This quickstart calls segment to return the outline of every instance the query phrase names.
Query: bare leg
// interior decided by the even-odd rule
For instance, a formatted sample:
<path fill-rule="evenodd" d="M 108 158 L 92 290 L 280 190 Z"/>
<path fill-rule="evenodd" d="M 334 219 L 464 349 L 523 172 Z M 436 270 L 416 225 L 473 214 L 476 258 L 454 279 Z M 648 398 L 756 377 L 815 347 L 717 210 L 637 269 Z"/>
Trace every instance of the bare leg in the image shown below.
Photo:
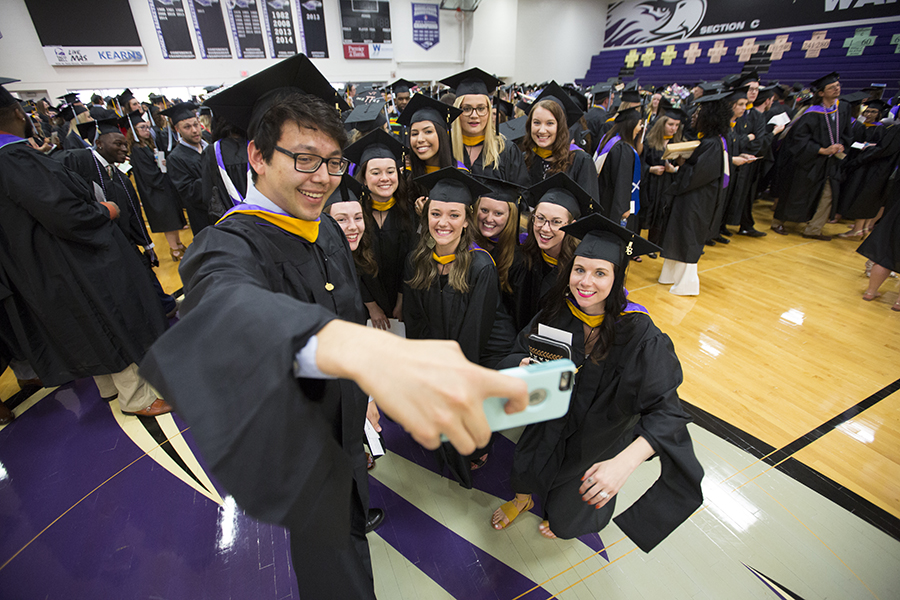
<path fill-rule="evenodd" d="M 164 233 L 166 239 L 171 249 L 175 250 L 179 248 L 181 244 L 180 237 L 180 231 L 176 230 L 177 231 L 170 231 Z"/>
<path fill-rule="evenodd" d="M 879 296 L 878 289 L 890 274 L 890 270 L 878 264 L 874 264 L 872 267 L 868 288 L 863 296 L 863 300 L 873 300 Z"/>
<path fill-rule="evenodd" d="M 557 537 L 550 529 L 549 525 L 549 521 L 545 520 L 539 524 L 539 532 L 545 537 L 551 539 L 556 539 Z"/>
<path fill-rule="evenodd" d="M 848 231 L 840 234 L 836 237 L 843 238 L 849 238 L 862 237 L 865 232 L 865 229 L 867 221 L 866 219 L 856 219 L 852 228 Z"/>

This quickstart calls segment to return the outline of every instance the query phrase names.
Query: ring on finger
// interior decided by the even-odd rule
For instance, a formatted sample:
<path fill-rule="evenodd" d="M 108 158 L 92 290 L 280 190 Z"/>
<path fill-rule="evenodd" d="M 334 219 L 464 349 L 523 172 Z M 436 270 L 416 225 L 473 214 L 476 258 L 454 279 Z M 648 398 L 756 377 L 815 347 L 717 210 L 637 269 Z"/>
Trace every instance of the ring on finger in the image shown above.
<path fill-rule="evenodd" d="M 586 481 L 589 485 L 593 483 L 593 481 L 592 477 L 588 477 Z"/>
<path fill-rule="evenodd" d="M 601 498 L 605 499 L 604 500 L 609 498 L 611 496 L 605 491 L 601 491 L 599 494 Z"/>

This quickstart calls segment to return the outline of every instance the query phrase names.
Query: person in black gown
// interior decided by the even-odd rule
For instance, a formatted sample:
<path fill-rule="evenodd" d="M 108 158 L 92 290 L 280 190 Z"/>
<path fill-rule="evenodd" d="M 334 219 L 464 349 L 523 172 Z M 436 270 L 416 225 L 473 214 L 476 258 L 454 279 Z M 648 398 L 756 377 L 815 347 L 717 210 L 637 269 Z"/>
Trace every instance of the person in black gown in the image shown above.
<path fill-rule="evenodd" d="M 166 155 L 168 175 L 178 191 L 181 202 L 186 211 L 192 232 L 195 236 L 211 223 L 208 215 L 209 207 L 209 199 L 202 196 L 202 177 L 201 154 L 209 145 L 202 137 L 202 128 L 196 113 L 196 106 L 192 103 L 180 103 L 160 113 L 170 118 L 180 139 L 171 151 Z"/>
<path fill-rule="evenodd" d="M 684 377 L 671 340 L 655 326 L 644 308 L 626 300 L 625 281 L 629 257 L 653 251 L 657 247 L 601 216 L 594 213 L 566 227 L 567 234 L 582 239 L 573 257 L 562 267 L 566 276 L 559 279 L 547 305 L 518 336 L 514 352 L 501 364 L 508 367 L 529 363 L 529 337 L 543 324 L 572 334 L 572 360 L 579 366 L 568 411 L 562 418 L 527 426 L 516 445 L 510 482 L 516 497 L 499 508 L 491 517 L 494 529 L 507 528 L 520 513 L 533 508 L 533 494 L 539 496 L 544 514 L 538 530 L 544 537 L 570 539 L 603 529 L 612 518 L 618 492 L 640 464 L 656 455 L 660 458 L 661 476 L 633 505 L 615 519 L 618 526 L 646 553 L 653 549 L 701 505 L 703 469 L 696 458 L 686 426 L 690 419 L 681 406 L 677 390 Z"/>
<path fill-rule="evenodd" d="M 519 203 L 523 189 L 514 183 L 485 176 L 476 176 L 477 180 L 491 189 L 478 198 L 473 206 L 475 227 L 474 232 L 475 243 L 490 253 L 496 266 L 504 303 L 510 315 L 514 313 L 514 295 L 510 279 L 510 271 L 514 263 L 523 261 L 519 245 Z"/>
<path fill-rule="evenodd" d="M 641 228 L 648 230 L 647 240 L 655 244 L 661 244 L 662 230 L 671 208 L 671 196 L 666 192 L 673 181 L 678 168 L 673 162 L 662 158 L 669 143 L 679 143 L 683 141 L 684 124 L 690 119 L 683 110 L 674 108 L 665 97 L 662 102 L 661 113 L 649 130 L 644 141 L 642 159 L 642 174 L 640 190 L 642 209 L 640 219 Z M 656 258 L 656 253 L 649 253 L 650 258 Z"/>
<path fill-rule="evenodd" d="M 892 272 L 900 272 L 900 182 L 894 180 L 890 185 L 886 193 L 887 209 L 883 216 L 874 227 L 872 232 L 856 251 L 868 259 L 867 266 L 869 277 L 869 283 L 867 289 L 863 295 L 863 300 L 872 301 L 881 296 L 878 290 Z M 893 311 L 900 311 L 900 296 L 891 307 Z M 897 130 L 898 126 L 894 126 L 890 129 Z"/>
<path fill-rule="evenodd" d="M 641 166 L 640 155 L 642 151 L 642 133 L 645 122 L 638 107 L 616 112 L 614 127 L 609 130 L 601 141 L 595 163 L 598 169 L 598 181 L 599 189 L 598 202 L 601 214 L 639 233 L 640 227 L 638 216 L 641 208 L 640 203 Z M 639 260 L 640 256 L 634 256 L 633 260 Z"/>
<path fill-rule="evenodd" d="M 212 119 L 212 140 L 211 147 L 201 155 L 201 195 L 209 204 L 209 216 L 211 221 L 216 221 L 229 209 L 242 202 L 246 194 L 248 174 L 247 139 L 245 133 L 226 121 L 214 115 Z"/>

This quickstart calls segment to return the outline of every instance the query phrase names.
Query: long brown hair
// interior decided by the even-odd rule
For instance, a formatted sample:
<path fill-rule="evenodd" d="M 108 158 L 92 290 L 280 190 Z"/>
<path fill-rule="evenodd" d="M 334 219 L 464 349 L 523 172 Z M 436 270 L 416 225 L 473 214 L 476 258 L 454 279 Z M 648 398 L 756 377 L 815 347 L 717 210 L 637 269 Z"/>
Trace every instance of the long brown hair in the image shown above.
<path fill-rule="evenodd" d="M 655 150 L 661 151 L 665 148 L 666 142 L 664 138 L 666 125 L 669 121 L 670 117 L 661 114 L 656 120 L 648 132 L 645 137 L 645 146 L 649 147 Z M 682 141 L 683 135 L 684 123 L 681 122 L 678 129 L 669 142 L 678 143 Z"/>
<path fill-rule="evenodd" d="M 533 149 L 536 145 L 531 134 L 531 125 L 534 113 L 537 108 L 543 108 L 551 112 L 557 123 L 557 131 L 555 140 L 551 147 L 551 164 L 546 176 L 561 172 L 567 172 L 574 159 L 573 153 L 569 150 L 570 145 L 568 128 L 565 111 L 556 101 L 544 99 L 536 103 L 531 107 L 528 117 L 525 136 L 522 142 L 522 148 L 525 154 L 526 167 L 529 171 L 536 156 Z"/>
<path fill-rule="evenodd" d="M 402 161 L 394 161 L 397 170 L 398 186 L 394 193 L 395 203 L 400 220 L 401 229 L 414 235 L 416 228 L 414 213 L 414 201 L 410 196 L 410 185 L 404 173 Z M 366 173 L 369 161 L 364 161 L 354 173 L 355 179 L 363 185 L 363 193 L 360 199 L 364 215 L 375 224 L 372 205 L 372 195 L 366 184 Z"/>
<path fill-rule="evenodd" d="M 483 248 L 492 243 L 497 252 L 491 255 L 496 257 L 496 266 L 502 291 L 513 293 L 509 280 L 508 272 L 513 262 L 518 241 L 518 230 L 519 216 L 517 204 L 513 202 L 506 202 L 509 210 L 509 216 L 506 224 L 498 236 L 498 241 L 494 243 L 483 236 L 477 226 L 473 230 L 475 242 Z M 477 217 L 482 198 L 491 196 L 483 196 L 474 203 L 474 219 L 477 225 Z"/>
<path fill-rule="evenodd" d="M 428 290 L 438 276 L 438 264 L 432 257 L 434 245 L 434 239 L 430 233 L 428 225 L 428 216 L 431 202 L 430 198 L 425 204 L 421 217 L 421 233 L 417 244 L 411 255 L 411 260 L 414 270 L 413 277 L 406 282 L 414 289 L 421 290 Z M 468 274 L 472 259 L 469 249 L 473 241 L 473 233 L 475 226 L 473 222 L 471 208 L 465 207 L 467 225 L 463 230 L 455 252 L 455 260 L 450 264 L 449 277 L 449 284 L 461 293 L 469 293 Z"/>
<path fill-rule="evenodd" d="M 373 277 L 377 277 L 378 273 L 378 265 L 376 261 L 372 244 L 369 234 L 369 228 L 376 226 L 370 217 L 367 216 L 363 203 L 360 202 L 362 209 L 363 218 L 365 229 L 361 236 L 356 250 L 352 251 L 353 258 L 358 272 Z M 327 214 L 331 215 L 332 204 L 324 208 Z"/>
<path fill-rule="evenodd" d="M 152 134 L 146 142 L 143 140 L 135 137 L 135 133 L 132 127 L 129 127 L 126 133 L 126 139 L 128 146 L 128 153 L 131 155 L 132 149 L 135 145 L 148 147 L 155 151 L 156 149 Z"/>
<path fill-rule="evenodd" d="M 536 241 L 536 236 L 534 228 L 534 214 L 536 211 L 536 207 L 528 221 L 527 232 L 528 234 L 523 245 L 523 253 L 526 266 L 529 270 L 535 263 L 539 264 L 543 261 L 542 252 Z M 579 242 L 576 238 L 566 234 L 563 239 L 557 261 L 558 264 L 562 264 L 570 259 L 574 254 L 575 249 Z M 567 210 L 569 223 L 575 220 Z"/>

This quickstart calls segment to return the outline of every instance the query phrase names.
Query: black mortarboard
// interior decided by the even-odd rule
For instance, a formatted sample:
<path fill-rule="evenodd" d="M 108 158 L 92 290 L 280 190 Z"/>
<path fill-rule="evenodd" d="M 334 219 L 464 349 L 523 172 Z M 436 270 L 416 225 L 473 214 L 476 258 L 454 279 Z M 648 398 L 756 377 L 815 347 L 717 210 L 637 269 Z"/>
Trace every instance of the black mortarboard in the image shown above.
<path fill-rule="evenodd" d="M 517 184 L 503 180 L 481 175 L 475 175 L 477 180 L 488 187 L 489 191 L 482 193 L 481 196 L 490 198 L 495 200 L 517 204 L 523 188 Z"/>
<path fill-rule="evenodd" d="M 505 122 L 500 124 L 499 129 L 500 134 L 502 135 L 511 142 L 516 142 L 525 136 L 529 120 L 528 116 L 523 116 Z"/>
<path fill-rule="evenodd" d="M 401 78 L 390 84 L 387 87 L 393 94 L 410 92 L 412 87 L 418 85 L 414 82 L 406 80 Z"/>
<path fill-rule="evenodd" d="M 563 108 L 566 115 L 567 125 L 570 126 L 578 121 L 584 113 L 575 101 L 573 101 L 566 91 L 559 86 L 555 81 L 551 81 L 544 88 L 541 93 L 535 100 L 533 105 L 543 100 L 551 100 L 557 103 Z"/>
<path fill-rule="evenodd" d="M 814 90 L 819 91 L 823 89 L 830 84 L 839 81 L 840 77 L 837 72 L 832 72 L 815 80 L 810 83 L 810 88 Z"/>
<path fill-rule="evenodd" d="M 361 165 L 372 159 L 383 158 L 391 158 L 397 161 L 402 160 L 404 147 L 395 137 L 381 129 L 376 129 L 346 148 L 343 152 L 343 156 L 352 162 Z"/>
<path fill-rule="evenodd" d="M 564 173 L 558 173 L 528 188 L 530 203 L 533 208 L 543 202 L 553 203 L 563 207 L 575 218 L 580 218 L 582 214 L 590 213 L 593 209 L 593 201 L 589 194 L 570 177 Z"/>
<path fill-rule="evenodd" d="M 95 121 L 98 131 L 98 137 L 101 135 L 113 133 L 121 133 L 119 126 L 119 118 L 111 118 L 107 119 L 102 119 Z"/>
<path fill-rule="evenodd" d="M 641 103 L 640 87 L 639 89 L 638 79 L 634 79 L 624 86 L 621 96 L 621 102 Z"/>
<path fill-rule="evenodd" d="M 84 139 L 93 143 L 96 133 L 97 121 L 89 121 L 82 123 L 77 123 L 76 126 L 80 137 Z"/>
<path fill-rule="evenodd" d="M 338 93 L 305 55 L 297 54 L 259 72 L 207 98 L 203 104 L 213 109 L 216 115 L 249 134 L 252 140 L 259 121 L 268 109 L 286 93 L 306 93 L 317 97 L 341 112 L 350 108 Z"/>
<path fill-rule="evenodd" d="M 358 103 L 345 119 L 344 123 L 363 133 L 366 133 L 384 125 L 387 121 L 383 111 L 386 102 L 382 100 L 374 102 L 362 102 Z"/>
<path fill-rule="evenodd" d="M 129 114 L 119 119 L 119 125 L 124 128 L 128 128 L 132 125 L 136 124 L 144 121 L 143 116 L 141 112 L 136 110 Z"/>
<path fill-rule="evenodd" d="M 860 91 L 847 94 L 839 96 L 842 101 L 852 105 L 857 105 L 861 103 L 869 97 L 869 94 L 863 91 Z"/>
<path fill-rule="evenodd" d="M 866 109 L 877 109 L 881 115 L 885 112 L 889 107 L 887 103 L 880 99 L 874 99 L 867 102 Z"/>
<path fill-rule="evenodd" d="M 30 114 L 34 113 L 36 107 L 33 100 L 23 100 L 19 99 L 18 102 L 25 113 Z"/>
<path fill-rule="evenodd" d="M 88 109 L 82 105 L 66 104 L 59 111 L 58 116 L 67 122 L 72 120 L 78 115 L 88 111 Z"/>
<path fill-rule="evenodd" d="M 191 102 L 183 102 L 174 105 L 167 109 L 160 111 L 160 114 L 169 117 L 174 125 L 181 121 L 196 117 L 197 105 Z"/>
<path fill-rule="evenodd" d="M 71 92 L 58 97 L 56 98 L 59 99 L 64 100 L 66 104 L 73 104 L 80 101 L 78 97 L 78 93 L 74 92 Z"/>
<path fill-rule="evenodd" d="M 494 104 L 498 109 L 502 113 L 506 115 L 508 119 L 513 118 L 514 112 L 514 105 L 507 101 L 501 99 L 497 97 L 494 97 Z"/>
<path fill-rule="evenodd" d="M 21 80 L 10 78 L 0 77 L 0 108 L 8 107 L 18 102 L 16 98 L 12 96 L 8 90 L 6 90 L 4 86 L 11 83 L 19 82 Z"/>
<path fill-rule="evenodd" d="M 428 198 L 433 201 L 460 203 L 470 206 L 474 203 L 475 199 L 489 192 L 490 188 L 484 185 L 462 170 L 454 167 L 446 167 L 433 173 L 421 176 L 415 179 L 416 182 L 429 189 Z"/>
<path fill-rule="evenodd" d="M 593 101 L 595 102 L 599 100 L 601 101 L 612 93 L 613 87 L 610 83 L 606 82 L 602 82 L 592 87 L 591 91 L 593 95 Z"/>
<path fill-rule="evenodd" d="M 362 184 L 346 172 L 342 176 L 340 184 L 326 201 L 325 208 L 339 202 L 350 202 L 354 201 L 359 202 L 363 191 Z"/>
<path fill-rule="evenodd" d="M 428 97 L 424 94 L 416 94 L 412 98 L 404 111 L 397 119 L 398 123 L 410 127 L 414 123 L 428 120 L 448 130 L 451 123 L 463 113 L 460 109 Z"/>
<path fill-rule="evenodd" d="M 524 98 L 517 101 L 515 106 L 527 114 L 529 113 L 532 105 L 532 103 L 527 102 Z"/>
<path fill-rule="evenodd" d="M 134 98 L 133 94 L 130 89 L 126 88 L 123 92 L 116 97 L 116 100 L 123 109 L 126 108 L 131 98 Z"/>
<path fill-rule="evenodd" d="M 572 100 L 578 105 L 582 112 L 586 112 L 588 109 L 588 102 L 587 97 L 578 90 L 573 87 L 568 86 L 563 88 Z"/>
<path fill-rule="evenodd" d="M 498 85 L 503 84 L 502 80 L 476 67 L 448 77 L 439 81 L 442 83 L 454 89 L 457 97 L 464 95 L 474 94 L 492 96 Z"/>
<path fill-rule="evenodd" d="M 157 101 L 164 100 L 164 96 L 159 95 L 152 93 L 147 96 L 151 103 L 156 103 Z"/>
<path fill-rule="evenodd" d="M 721 82 L 701 82 L 697 85 L 703 90 L 704 94 L 710 94 L 718 92 L 722 86 Z"/>
<path fill-rule="evenodd" d="M 753 70 L 749 72 L 731 75 L 723 79 L 726 88 L 732 89 L 741 87 L 752 81 L 759 81 L 759 76 L 757 70 Z"/>
<path fill-rule="evenodd" d="M 586 258 L 606 260 L 618 266 L 626 265 L 629 258 L 653 252 L 662 252 L 661 248 L 600 214 L 593 213 L 561 228 L 566 234 L 581 240 L 573 255 Z"/>
<path fill-rule="evenodd" d="M 772 86 L 761 87 L 758 94 L 755 105 L 761 104 L 767 100 L 771 97 L 775 95 L 777 89 L 778 89 L 776 85 L 770 85 Z"/>
<path fill-rule="evenodd" d="M 640 119 L 641 115 L 641 111 L 640 107 L 636 106 L 624 110 L 620 110 L 616 112 L 614 122 L 616 123 L 620 123 L 632 117 Z"/>
<path fill-rule="evenodd" d="M 661 114 L 671 119 L 677 120 L 683 123 L 687 122 L 688 116 L 684 110 L 674 107 L 669 99 L 664 96 L 660 101 L 658 110 L 658 114 Z"/>
<path fill-rule="evenodd" d="M 220 84 L 218 85 L 206 86 L 205 85 L 203 89 L 208 93 L 210 93 L 222 87 L 223 87 L 224 84 Z"/>

